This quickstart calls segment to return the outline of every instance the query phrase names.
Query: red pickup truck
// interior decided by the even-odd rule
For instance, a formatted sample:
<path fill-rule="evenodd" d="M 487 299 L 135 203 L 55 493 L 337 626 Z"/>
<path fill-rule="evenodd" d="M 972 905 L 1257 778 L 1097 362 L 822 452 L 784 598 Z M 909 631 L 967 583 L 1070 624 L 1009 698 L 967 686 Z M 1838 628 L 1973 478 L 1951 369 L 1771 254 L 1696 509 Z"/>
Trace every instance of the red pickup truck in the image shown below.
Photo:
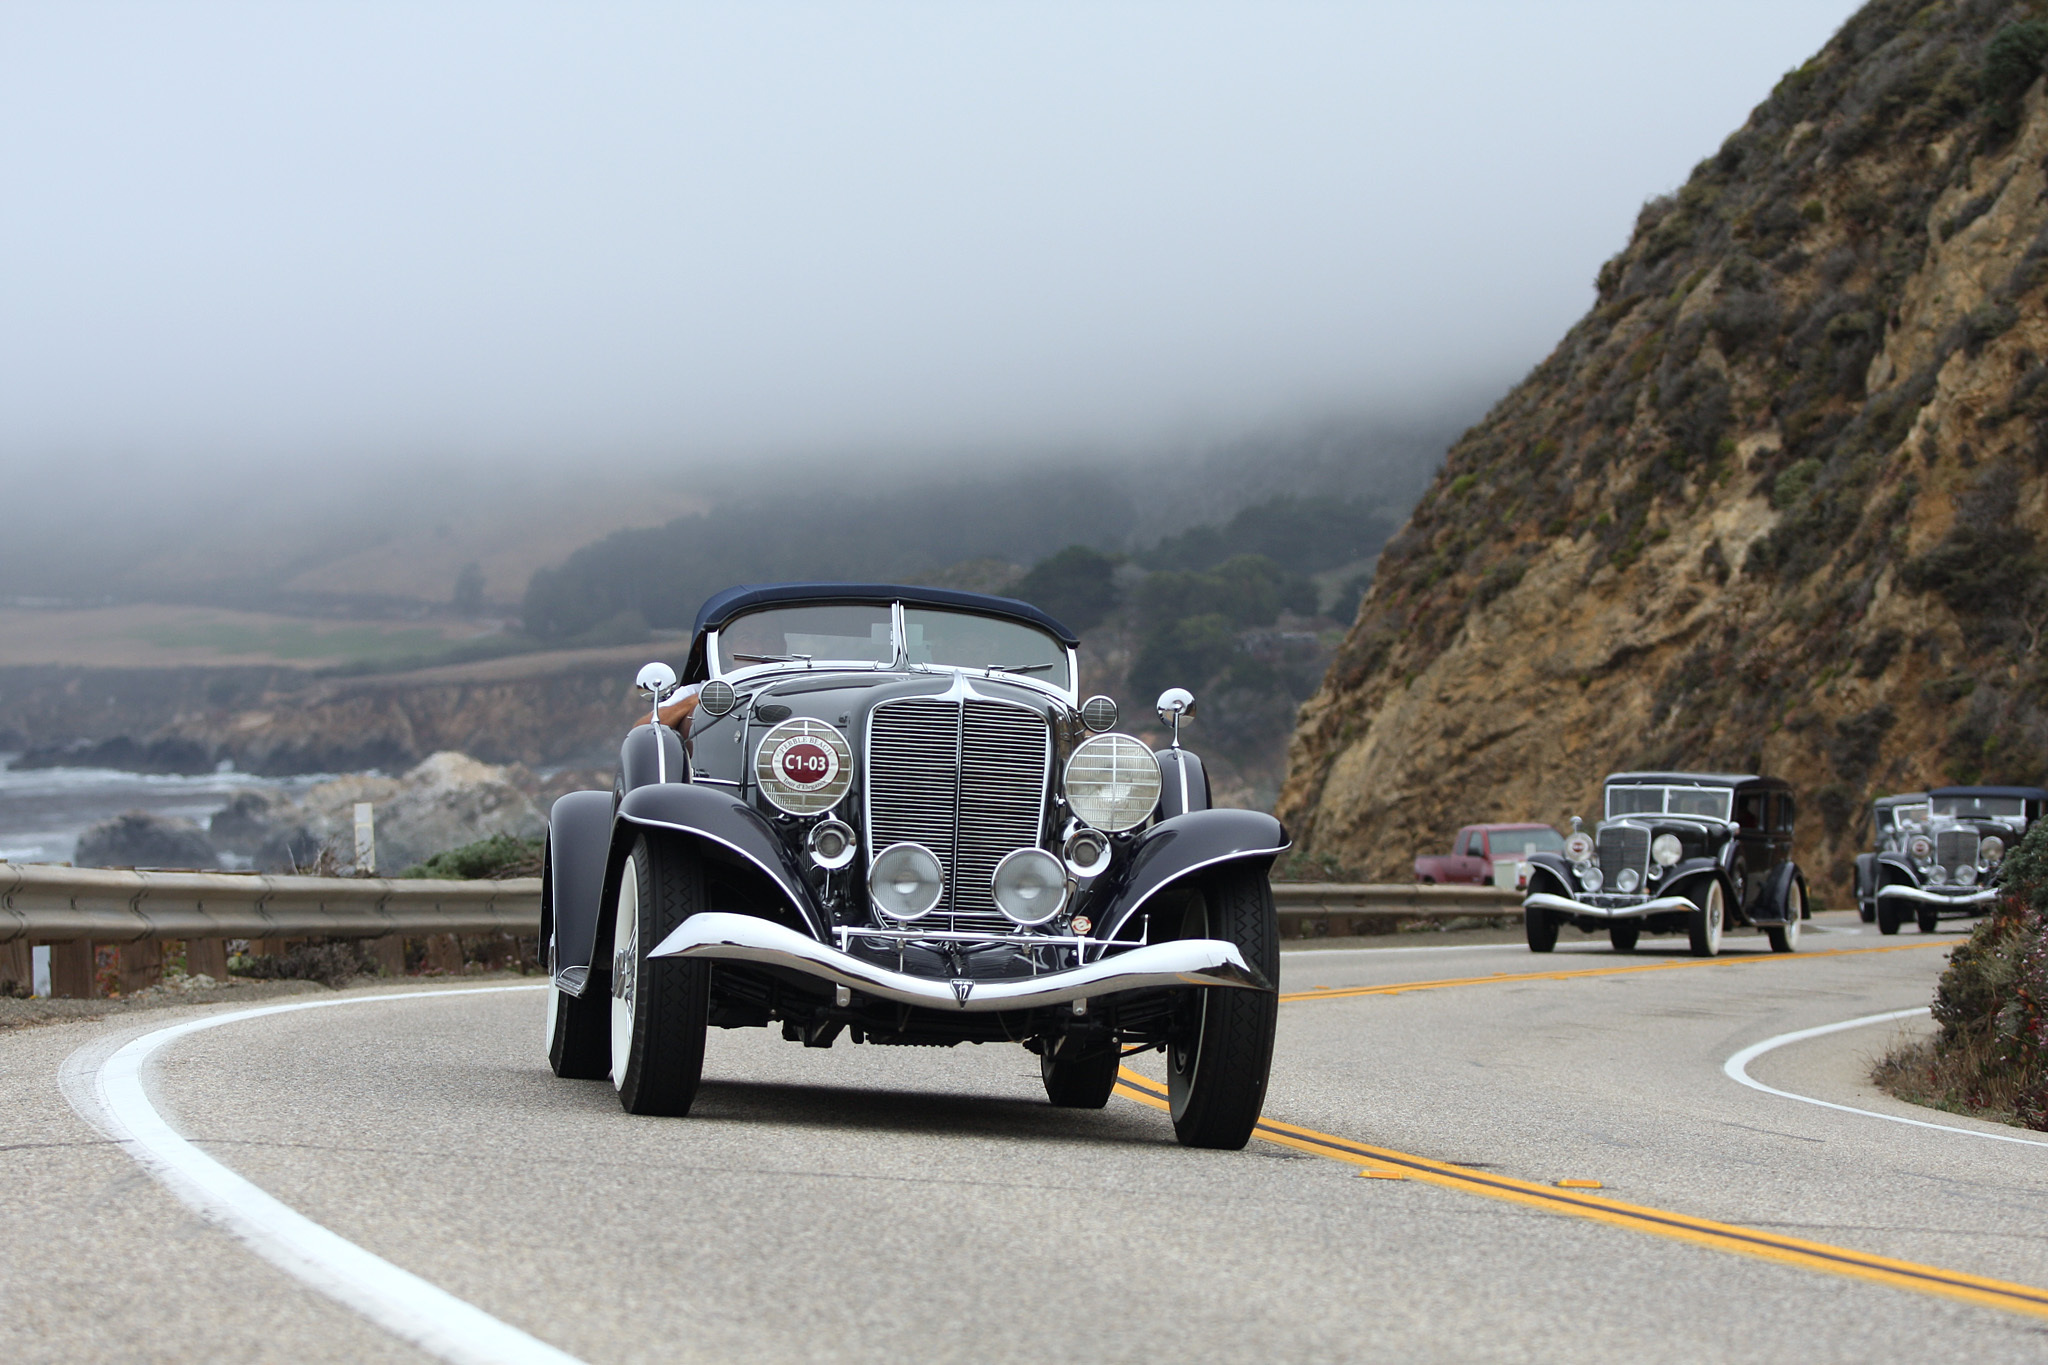
<path fill-rule="evenodd" d="M 1419 883 L 1491 884 L 1515 890 L 1515 866 L 1533 852 L 1563 852 L 1563 839 L 1553 827 L 1537 823 L 1495 823 L 1467 825 L 1457 832 L 1450 855 L 1419 855 L 1414 862 L 1414 876 Z"/>

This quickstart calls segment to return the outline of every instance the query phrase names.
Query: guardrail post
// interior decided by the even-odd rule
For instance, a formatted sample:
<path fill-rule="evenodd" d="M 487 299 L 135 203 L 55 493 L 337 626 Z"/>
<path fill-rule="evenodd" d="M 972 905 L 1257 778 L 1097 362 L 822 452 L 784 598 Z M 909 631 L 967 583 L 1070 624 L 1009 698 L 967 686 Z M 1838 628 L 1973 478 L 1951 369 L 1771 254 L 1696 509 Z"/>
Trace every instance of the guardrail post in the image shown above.
<path fill-rule="evenodd" d="M 83 939 L 50 944 L 51 994 L 53 998 L 89 999 L 95 996 L 95 958 L 93 944 Z"/>
<path fill-rule="evenodd" d="M 428 937 L 426 945 L 426 959 L 424 965 L 427 970 L 435 970 L 451 975 L 460 975 L 464 966 L 464 954 L 458 937 L 454 934 L 436 934 Z"/>
<path fill-rule="evenodd" d="M 228 976 L 226 943 L 224 939 L 210 938 L 206 939 L 191 939 L 186 941 L 186 971 L 191 976 L 205 975 L 217 981 L 225 981 Z"/>
<path fill-rule="evenodd" d="M 405 959 L 404 938 L 399 935 L 393 934 L 369 940 L 364 945 L 383 973 L 392 976 L 403 976 L 405 972 Z"/>
<path fill-rule="evenodd" d="M 32 951 L 26 940 L 13 940 L 0 945 L 0 994 L 15 993 L 27 995 L 33 989 Z"/>
<path fill-rule="evenodd" d="M 127 996 L 161 982 L 162 944 L 160 940 L 139 940 L 120 945 L 117 950 L 119 987 L 122 995 Z"/>

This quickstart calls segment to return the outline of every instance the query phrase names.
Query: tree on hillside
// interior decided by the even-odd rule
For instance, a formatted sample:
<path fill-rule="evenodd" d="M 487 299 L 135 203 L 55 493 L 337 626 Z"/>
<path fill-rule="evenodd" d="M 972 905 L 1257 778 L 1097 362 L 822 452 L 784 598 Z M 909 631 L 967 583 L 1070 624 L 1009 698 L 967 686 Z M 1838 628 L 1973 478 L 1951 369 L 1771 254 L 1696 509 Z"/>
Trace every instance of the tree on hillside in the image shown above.
<path fill-rule="evenodd" d="M 1009 595 L 1036 605 L 1079 634 L 1100 623 L 1117 605 L 1118 595 L 1114 580 L 1117 559 L 1086 546 L 1071 545 L 1035 565 L 1028 573 L 1008 590 Z"/>

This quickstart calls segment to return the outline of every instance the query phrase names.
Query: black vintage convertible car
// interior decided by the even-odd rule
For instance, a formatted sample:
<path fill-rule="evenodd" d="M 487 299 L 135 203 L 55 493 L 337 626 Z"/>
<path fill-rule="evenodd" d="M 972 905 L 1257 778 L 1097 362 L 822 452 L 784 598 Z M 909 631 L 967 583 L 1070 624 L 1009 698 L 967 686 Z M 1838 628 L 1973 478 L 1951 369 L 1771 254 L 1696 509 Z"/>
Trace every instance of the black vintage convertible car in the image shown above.
<path fill-rule="evenodd" d="M 1803 877 L 1791 854 L 1795 798 L 1784 780 L 1753 775 L 1680 772 L 1622 772 L 1604 779 L 1603 817 L 1590 837 L 1574 826 L 1563 853 L 1532 853 L 1528 863 L 1524 917 L 1528 944 L 1533 951 L 1550 952 L 1564 923 L 1589 932 L 1605 927 L 1616 951 L 1633 950 L 1642 932 L 1684 932 L 1695 955 L 1717 956 L 1725 927 L 1749 925 L 1764 931 L 1774 952 L 1795 952 L 1808 911 Z"/>
<path fill-rule="evenodd" d="M 1126 1052 L 1164 1049 L 1174 1131 L 1185 1145 L 1236 1149 L 1247 1142 L 1262 1105 L 1275 1028 L 1278 934 L 1267 870 L 1288 842 L 1280 823 L 1259 812 L 1212 809 L 1202 763 L 1178 741 L 1195 700 L 1179 688 L 1159 700 L 1174 741 L 1159 752 L 1119 731 L 1112 699 L 1079 696 L 1076 635 L 1026 602 L 931 587 L 817 583 L 728 589 L 703 604 L 681 672 L 653 663 L 640 676 L 654 714 L 626 736 L 614 790 L 569 793 L 550 812 L 541 931 L 552 976 L 546 1049 L 557 1076 L 611 1080 L 631 1113 L 684 1115 L 698 1090 L 707 1029 L 772 1025 L 803 1046 L 1019 1043 L 1034 1053 L 1054 1105 L 1102 1107 Z"/>

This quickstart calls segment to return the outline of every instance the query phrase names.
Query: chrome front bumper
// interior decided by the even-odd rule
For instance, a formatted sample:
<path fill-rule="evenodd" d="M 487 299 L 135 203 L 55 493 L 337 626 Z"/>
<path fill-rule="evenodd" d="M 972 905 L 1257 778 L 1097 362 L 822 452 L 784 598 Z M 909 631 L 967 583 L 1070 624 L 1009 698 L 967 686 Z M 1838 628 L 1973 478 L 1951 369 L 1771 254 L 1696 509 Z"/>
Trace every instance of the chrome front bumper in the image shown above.
<path fill-rule="evenodd" d="M 1986 887 L 1956 894 L 1943 894 L 1903 885 L 1893 884 L 1879 889 L 1875 897 L 1880 900 L 1894 899 L 1939 906 L 1954 907 L 1986 904 L 1996 900 L 2001 890 L 1997 887 Z"/>
<path fill-rule="evenodd" d="M 1525 899 L 1524 908 L 1609 920 L 1637 918 L 1666 911 L 1679 910 L 1690 911 L 1697 908 L 1689 898 L 1675 896 L 1661 897 L 1626 906 L 1612 907 L 1596 906 L 1552 893 L 1534 893 Z"/>
<path fill-rule="evenodd" d="M 648 955 L 656 957 L 748 962 L 791 969 L 883 1000 L 930 1008 L 976 1012 L 1015 1010 L 1061 1004 L 1131 989 L 1186 986 L 1274 989 L 1244 962 L 1236 946 L 1222 940 L 1194 939 L 1140 947 L 1076 968 L 1025 978 L 997 980 L 934 979 L 892 970 L 854 956 L 778 924 L 748 915 L 706 912 L 687 919 Z"/>

